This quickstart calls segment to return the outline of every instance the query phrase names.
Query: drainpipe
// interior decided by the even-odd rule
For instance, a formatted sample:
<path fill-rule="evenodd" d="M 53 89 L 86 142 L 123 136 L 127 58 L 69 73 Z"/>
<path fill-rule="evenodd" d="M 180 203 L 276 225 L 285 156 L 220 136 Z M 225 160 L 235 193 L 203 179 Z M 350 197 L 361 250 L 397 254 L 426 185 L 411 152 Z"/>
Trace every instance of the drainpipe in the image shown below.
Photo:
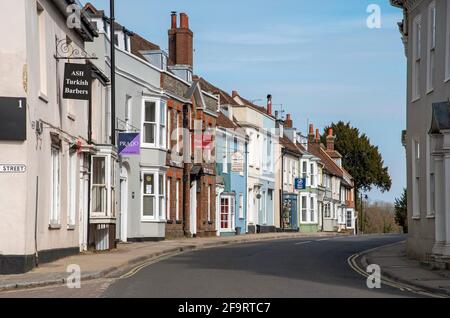
<path fill-rule="evenodd" d="M 183 188 L 184 186 L 182 197 L 182 203 L 183 225 L 183 231 L 185 236 L 189 235 L 188 234 L 188 230 L 186 226 L 187 222 L 186 217 L 187 213 L 186 208 L 186 200 L 187 202 L 186 193 L 187 191 L 186 186 L 189 180 L 187 168 L 185 160 L 188 153 L 187 150 L 188 143 L 186 140 L 186 132 L 188 128 L 189 118 L 189 105 L 184 103 L 183 108 L 183 118 L 182 122 L 183 128 Z M 190 187 L 187 188 L 190 189 Z"/>
<path fill-rule="evenodd" d="M 35 227 L 34 231 L 35 249 L 35 264 L 37 268 L 39 265 L 39 261 L 38 244 L 37 240 L 38 222 L 38 214 L 39 194 L 39 176 L 37 176 L 36 179 L 36 190 L 35 209 Z"/>
<path fill-rule="evenodd" d="M 284 185 L 284 160 L 285 154 L 282 149 L 281 164 L 281 184 L 280 203 L 280 227 L 282 231 L 284 231 L 283 214 L 283 203 Z"/>

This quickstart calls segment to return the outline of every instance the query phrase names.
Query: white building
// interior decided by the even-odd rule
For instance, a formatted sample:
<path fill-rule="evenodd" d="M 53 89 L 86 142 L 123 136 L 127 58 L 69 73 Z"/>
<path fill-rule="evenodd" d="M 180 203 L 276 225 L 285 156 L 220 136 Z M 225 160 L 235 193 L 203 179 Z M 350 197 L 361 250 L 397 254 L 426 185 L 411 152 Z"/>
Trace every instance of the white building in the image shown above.
<path fill-rule="evenodd" d="M 404 19 L 399 25 L 407 59 L 407 127 L 405 141 L 407 156 L 407 177 L 408 223 L 409 234 L 407 247 L 409 256 L 424 261 L 429 261 L 440 267 L 448 266 L 450 262 L 450 133 L 450 108 L 449 104 L 450 92 L 450 1 L 445 0 L 391 0 L 392 5 L 403 9 Z"/>
<path fill-rule="evenodd" d="M 82 17 L 79 28 L 69 28 L 67 21 L 71 11 L 65 10 L 74 1 L 54 0 L 17 0 L 0 2 L 0 26 L 3 31 L 0 46 L 0 117 L 13 125 L 0 125 L 0 186 L 0 272 L 9 274 L 25 272 L 31 269 L 38 263 L 46 262 L 79 252 L 87 236 L 86 221 L 88 207 L 89 183 L 89 150 L 89 102 L 63 99 L 62 92 L 65 62 L 85 63 L 84 60 L 58 59 L 71 54 L 76 49 L 82 52 L 86 41 L 92 41 L 97 34 L 90 24 Z M 65 51 L 61 44 L 72 51 Z M 19 116 L 8 118 L 14 113 Z"/>

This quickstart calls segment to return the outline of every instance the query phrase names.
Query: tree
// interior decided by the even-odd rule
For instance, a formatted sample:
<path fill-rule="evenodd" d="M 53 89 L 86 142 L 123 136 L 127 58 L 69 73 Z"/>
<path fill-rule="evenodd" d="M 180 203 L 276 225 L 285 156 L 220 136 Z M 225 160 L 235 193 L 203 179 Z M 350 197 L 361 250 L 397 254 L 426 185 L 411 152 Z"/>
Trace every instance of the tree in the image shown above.
<path fill-rule="evenodd" d="M 332 128 L 336 138 L 335 143 L 335 148 L 342 156 L 343 167 L 354 177 L 356 197 L 358 198 L 358 193 L 362 191 L 366 192 L 371 191 L 374 186 L 383 192 L 389 191 L 392 185 L 392 181 L 388 171 L 388 168 L 384 166 L 384 161 L 377 146 L 372 145 L 366 134 L 361 134 L 358 128 L 351 127 L 350 123 L 346 124 L 340 120 L 337 124 L 333 123 L 325 129 L 325 133 L 322 137 L 322 142 L 325 143 L 329 128 Z"/>
<path fill-rule="evenodd" d="M 401 197 L 396 199 L 395 202 L 395 219 L 397 224 L 403 228 L 404 233 L 408 233 L 407 211 L 407 191 L 405 188 Z"/>

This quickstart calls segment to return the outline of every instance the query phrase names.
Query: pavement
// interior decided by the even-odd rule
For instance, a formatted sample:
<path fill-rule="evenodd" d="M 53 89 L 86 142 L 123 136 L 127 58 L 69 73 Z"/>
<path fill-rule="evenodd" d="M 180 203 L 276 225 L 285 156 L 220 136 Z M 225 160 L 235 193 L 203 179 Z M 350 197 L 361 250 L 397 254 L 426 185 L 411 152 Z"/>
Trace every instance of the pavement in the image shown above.
<path fill-rule="evenodd" d="M 367 251 L 360 255 L 359 263 L 365 268 L 370 264 L 376 264 L 380 266 L 382 270 L 381 274 L 387 283 L 391 283 L 398 284 L 406 289 L 414 290 L 417 292 L 423 292 L 446 297 L 450 296 L 450 270 L 432 270 L 421 262 L 409 259 L 406 255 L 406 241 L 401 242 L 375 249 L 371 251 Z"/>
<path fill-rule="evenodd" d="M 150 261 L 155 261 L 162 257 L 172 256 L 183 252 L 215 247 L 224 246 L 231 244 L 236 244 L 293 238 L 299 238 L 313 235 L 303 233 L 269 233 L 265 234 L 257 234 L 229 237 L 196 238 L 192 239 L 168 240 L 160 242 L 133 243 L 131 244 L 119 244 L 117 249 L 109 252 L 97 253 L 84 253 L 70 257 L 64 258 L 54 262 L 42 265 L 27 273 L 18 275 L 0 275 L 0 291 L 15 290 L 29 288 L 35 288 L 65 284 L 70 274 L 67 272 L 68 266 L 75 264 L 79 266 L 81 270 L 81 279 L 83 282 L 102 278 L 106 279 L 119 277 L 141 264 L 144 264 Z M 317 233 L 312 236 L 321 237 L 335 236 L 337 234 L 329 233 Z"/>

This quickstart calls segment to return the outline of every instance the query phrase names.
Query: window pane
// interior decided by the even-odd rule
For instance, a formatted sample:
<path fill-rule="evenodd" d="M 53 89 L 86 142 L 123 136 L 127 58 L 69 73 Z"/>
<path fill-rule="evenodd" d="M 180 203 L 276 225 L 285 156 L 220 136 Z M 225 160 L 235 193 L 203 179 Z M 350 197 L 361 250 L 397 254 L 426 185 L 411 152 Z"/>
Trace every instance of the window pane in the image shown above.
<path fill-rule="evenodd" d="M 149 124 L 145 123 L 144 126 L 144 142 L 147 143 L 151 143 L 151 144 L 155 143 L 155 124 Z"/>
<path fill-rule="evenodd" d="M 96 184 L 105 184 L 105 170 L 106 158 L 102 157 L 94 157 L 93 160 L 93 183 Z"/>
<path fill-rule="evenodd" d="M 163 175 L 159 175 L 159 195 L 162 195 L 163 197 L 164 193 L 164 177 Z"/>
<path fill-rule="evenodd" d="M 143 199 L 143 215 L 146 216 L 153 217 L 155 214 L 155 210 L 154 212 L 155 206 L 155 198 L 152 196 L 144 196 Z"/>
<path fill-rule="evenodd" d="M 145 121 L 148 122 L 155 122 L 156 116 L 156 106 L 154 102 L 145 102 Z"/>
<path fill-rule="evenodd" d="M 143 188 L 144 194 L 154 194 L 154 176 L 151 174 L 147 174 L 145 175 L 144 176 L 144 190 Z"/>
<path fill-rule="evenodd" d="M 92 190 L 92 208 L 93 212 L 98 213 L 102 213 L 106 212 L 106 188 L 104 187 L 94 186 Z"/>
<path fill-rule="evenodd" d="M 165 125 L 166 111 L 166 104 L 162 102 L 161 101 L 160 119 L 160 123 L 161 125 Z"/>
<path fill-rule="evenodd" d="M 163 219 L 164 219 L 164 210 L 165 212 L 164 203 L 164 196 L 160 196 L 159 208 L 160 212 L 160 218 Z"/>

